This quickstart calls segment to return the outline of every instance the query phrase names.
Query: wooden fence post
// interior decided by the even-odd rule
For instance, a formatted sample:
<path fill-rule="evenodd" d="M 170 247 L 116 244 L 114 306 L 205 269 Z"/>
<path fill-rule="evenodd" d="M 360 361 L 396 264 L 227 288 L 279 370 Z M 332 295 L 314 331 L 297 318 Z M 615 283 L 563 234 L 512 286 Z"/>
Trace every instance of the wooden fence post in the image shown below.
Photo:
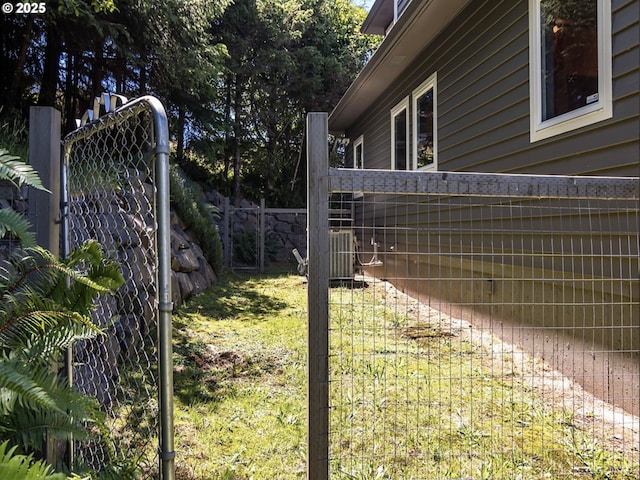
<path fill-rule="evenodd" d="M 328 353 L 328 294 L 329 284 L 328 179 L 328 117 L 326 113 L 309 113 L 307 117 L 307 154 L 308 192 L 307 196 L 308 224 L 308 381 L 308 480 L 326 480 L 329 476 L 329 444 L 328 440 L 329 428 Z"/>
<path fill-rule="evenodd" d="M 42 183 L 50 192 L 43 191 L 31 188 L 29 192 L 29 211 L 28 218 L 35 232 L 37 244 L 42 247 L 47 249 L 56 255 L 60 254 L 60 229 L 59 218 L 60 208 L 61 144 L 61 116 L 59 111 L 51 107 L 37 107 L 30 107 L 29 134 L 29 163 L 38 173 Z"/>
<path fill-rule="evenodd" d="M 48 192 L 30 187 L 28 194 L 28 217 L 35 234 L 37 244 L 59 257 L 60 251 L 60 220 L 61 174 L 61 116 L 59 111 L 51 107 L 31 107 L 29 119 L 29 163 L 37 171 L 43 185 L 50 191 Z M 71 450 L 71 446 L 58 441 L 47 434 L 45 445 L 47 462 L 55 466 L 64 460 L 65 448 Z"/>

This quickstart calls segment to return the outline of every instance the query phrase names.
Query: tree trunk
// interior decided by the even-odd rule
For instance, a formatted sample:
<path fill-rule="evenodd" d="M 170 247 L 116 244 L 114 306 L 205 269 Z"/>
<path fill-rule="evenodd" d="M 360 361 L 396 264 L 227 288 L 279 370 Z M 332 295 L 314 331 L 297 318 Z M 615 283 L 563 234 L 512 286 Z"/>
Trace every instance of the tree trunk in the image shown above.
<path fill-rule="evenodd" d="M 37 105 L 46 106 L 54 106 L 55 104 L 59 74 L 59 64 L 62 48 L 58 33 L 52 25 L 47 26 L 44 64 L 43 69 L 43 73 Z"/>
<path fill-rule="evenodd" d="M 142 96 L 146 94 L 146 90 L 147 78 L 146 61 L 142 61 L 140 66 L 139 87 L 139 95 Z"/>
<path fill-rule="evenodd" d="M 64 129 L 64 133 L 67 133 L 71 131 L 75 128 L 75 100 L 77 93 L 76 89 L 74 88 L 78 83 L 74 81 L 75 71 L 75 57 L 71 52 L 67 56 L 65 86 L 65 102 L 64 113 L 65 120 Z"/>
<path fill-rule="evenodd" d="M 28 15 L 22 39 L 22 42 L 17 62 L 6 100 L 7 105 L 12 104 L 11 106 L 15 106 L 21 98 L 18 94 L 23 71 L 26 60 L 26 56 L 28 48 L 31 42 L 31 37 L 34 15 Z"/>
<path fill-rule="evenodd" d="M 242 81 L 241 76 L 237 74 L 236 79 L 234 105 L 234 135 L 235 141 L 234 164 L 234 182 L 233 195 L 236 207 L 239 207 L 241 192 L 240 176 L 241 168 L 241 138 L 242 134 L 241 123 L 241 108 L 242 88 L 241 90 Z"/>
<path fill-rule="evenodd" d="M 103 47 L 102 39 L 96 39 L 94 42 L 94 48 L 95 58 L 92 64 L 92 77 L 91 96 L 90 101 L 92 106 L 94 98 L 100 96 L 102 93 L 102 82 L 104 62 Z"/>
<path fill-rule="evenodd" d="M 232 122 L 231 118 L 232 104 L 231 95 L 232 97 L 231 89 L 232 79 L 230 74 L 225 83 L 226 87 L 224 123 L 225 127 L 224 132 L 224 150 L 223 154 L 224 168 L 224 179 L 225 185 L 228 189 L 227 196 L 231 190 L 231 186 L 229 183 L 229 171 L 231 166 L 233 154 L 233 149 L 231 145 L 231 133 L 229 127 Z"/>
<path fill-rule="evenodd" d="M 184 136 L 186 120 L 186 114 L 184 105 L 178 105 L 178 116 L 177 139 L 177 157 L 179 161 L 183 159 L 184 151 Z"/>

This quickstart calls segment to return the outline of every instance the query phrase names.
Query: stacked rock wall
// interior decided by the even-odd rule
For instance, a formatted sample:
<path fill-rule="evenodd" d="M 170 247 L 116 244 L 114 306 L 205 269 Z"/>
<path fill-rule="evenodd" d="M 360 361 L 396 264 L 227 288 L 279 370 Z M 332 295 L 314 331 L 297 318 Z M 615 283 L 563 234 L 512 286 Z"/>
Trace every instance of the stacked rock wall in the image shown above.
<path fill-rule="evenodd" d="M 171 235 L 172 299 L 175 307 L 192 295 L 201 292 L 216 282 L 216 276 L 213 269 L 205 257 L 201 248 L 175 212 L 171 212 Z"/>
<path fill-rule="evenodd" d="M 97 398 L 103 407 L 111 407 L 115 399 L 122 365 L 133 364 L 143 366 L 147 358 L 144 352 L 145 344 L 156 341 L 156 272 L 157 255 L 153 247 L 153 240 L 155 219 L 151 216 L 154 190 L 148 179 L 138 171 L 131 170 L 128 175 L 131 189 L 103 194 L 92 192 L 76 199 L 70 207 L 76 216 L 69 226 L 76 245 L 95 238 L 120 265 L 125 282 L 114 295 L 101 297 L 92 316 L 94 321 L 106 333 L 94 339 L 79 342 L 74 349 L 76 388 Z M 197 243 L 176 214 L 171 212 L 171 273 L 172 299 L 175 308 L 193 294 L 201 292 L 217 280 L 214 272 Z"/>

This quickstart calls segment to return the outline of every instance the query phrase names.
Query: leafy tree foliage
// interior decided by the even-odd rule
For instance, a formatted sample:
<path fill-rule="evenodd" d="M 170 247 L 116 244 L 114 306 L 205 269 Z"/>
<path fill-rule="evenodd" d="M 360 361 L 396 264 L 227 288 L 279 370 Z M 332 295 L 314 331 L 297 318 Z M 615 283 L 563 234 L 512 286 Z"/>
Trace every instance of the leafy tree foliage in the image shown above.
<path fill-rule="evenodd" d="M 152 93 L 163 101 L 169 114 L 178 159 L 185 159 L 185 149 L 194 150 L 221 172 L 219 189 L 237 196 L 266 197 L 271 205 L 301 205 L 304 201 L 304 118 L 307 111 L 330 111 L 380 41 L 358 33 L 366 12 L 345 0 L 94 0 L 53 0 L 46 2 L 47 13 L 37 15 L 4 15 L 0 17 L 0 106 L 5 116 L 17 109 L 25 115 L 30 104 L 53 105 L 62 111 L 66 132 L 74 128 L 74 122 L 102 91 L 111 91 L 131 97 Z"/>
<path fill-rule="evenodd" d="M 270 205 L 287 206 L 303 206 L 305 195 L 304 134 L 305 114 L 310 111 L 330 111 L 377 46 L 379 39 L 365 36 L 358 32 L 367 12 L 345 0 L 238 0 L 227 8 L 220 22 L 218 41 L 226 45 L 229 53 L 225 63 L 225 81 L 217 109 L 223 113 L 223 131 L 213 125 L 205 131 L 205 142 L 193 142 L 194 148 L 214 144 L 219 146 L 213 155 L 205 150 L 224 170 L 223 179 L 232 178 L 232 185 L 227 184 L 225 192 L 237 198 L 242 197 L 241 184 L 246 195 L 255 199 L 265 197 Z"/>

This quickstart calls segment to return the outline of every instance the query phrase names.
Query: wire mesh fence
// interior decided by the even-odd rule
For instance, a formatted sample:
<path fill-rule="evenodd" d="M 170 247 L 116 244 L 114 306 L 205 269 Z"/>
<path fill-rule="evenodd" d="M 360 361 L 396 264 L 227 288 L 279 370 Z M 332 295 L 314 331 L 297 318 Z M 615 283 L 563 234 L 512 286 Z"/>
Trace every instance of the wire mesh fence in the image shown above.
<path fill-rule="evenodd" d="M 158 278 L 162 255 L 158 250 L 159 234 L 158 175 L 153 161 L 159 141 L 153 113 L 148 102 L 136 102 L 69 134 L 65 140 L 65 161 L 67 181 L 64 236 L 68 252 L 90 239 L 98 240 L 109 257 L 120 263 L 125 283 L 114 295 L 100 298 L 91 319 L 105 333 L 94 339 L 81 341 L 73 347 L 73 384 L 76 389 L 97 399 L 106 414 L 109 434 L 102 438 L 84 442 L 76 442 L 75 451 L 78 461 L 99 471 L 107 465 L 124 465 L 137 478 L 159 478 L 157 441 L 161 427 L 159 393 L 162 381 L 158 373 L 159 341 L 158 305 L 164 291 L 163 280 Z"/>
<path fill-rule="evenodd" d="M 329 291 L 330 431 L 332 470 L 339 476 L 364 475 L 381 478 L 578 478 L 635 478 L 638 474 L 639 354 L 637 181 L 597 181 L 582 188 L 563 188 L 573 180 L 523 177 L 520 186 L 513 177 L 433 174 L 414 179 L 372 175 L 369 192 L 353 202 L 347 194 L 339 202 L 353 207 L 355 236 L 360 240 L 359 265 L 375 255 L 370 245 L 377 245 L 378 266 L 366 268 L 360 284 L 352 282 Z M 343 192 L 342 179 L 331 179 L 331 188 Z"/>
<path fill-rule="evenodd" d="M 639 478 L 640 474 L 640 295 L 638 253 L 640 197 L 638 178 L 548 177 L 425 172 L 331 170 L 309 183 L 326 206 L 310 215 L 309 287 L 310 291 L 310 472 L 312 478 L 431 479 Z M 351 279 L 331 280 L 328 268 L 313 267 L 312 262 L 336 256 L 351 257 L 357 271 Z M 339 230 L 350 230 L 356 240 L 352 246 L 338 247 L 328 239 Z M 329 211 L 351 211 L 352 226 L 332 227 Z M 327 303 L 326 320 L 316 302 L 325 296 Z"/>
<path fill-rule="evenodd" d="M 264 228 L 263 223 L 264 215 L 259 206 L 249 206 L 247 207 L 229 207 L 231 212 L 230 219 L 230 229 L 231 237 L 229 242 L 230 248 L 230 267 L 235 271 L 247 270 L 252 271 L 260 271 L 264 262 L 262 257 L 263 253 L 263 248 Z"/>

